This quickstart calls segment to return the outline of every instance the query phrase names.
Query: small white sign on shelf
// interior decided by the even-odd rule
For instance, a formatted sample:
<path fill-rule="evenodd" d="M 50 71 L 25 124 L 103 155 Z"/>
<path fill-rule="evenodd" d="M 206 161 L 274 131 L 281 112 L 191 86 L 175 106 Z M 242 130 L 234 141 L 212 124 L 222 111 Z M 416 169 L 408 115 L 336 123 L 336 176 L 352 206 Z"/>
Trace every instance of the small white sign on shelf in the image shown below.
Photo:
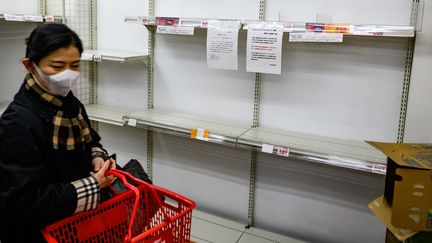
<path fill-rule="evenodd" d="M 98 54 L 94 54 L 93 57 L 93 61 L 98 62 L 102 62 L 102 55 Z"/>
<path fill-rule="evenodd" d="M 137 124 L 137 119 L 131 118 L 129 119 L 128 120 L 128 125 L 130 126 L 134 126 L 134 128 Z"/>
<path fill-rule="evenodd" d="M 192 26 L 157 26 L 157 28 L 156 32 L 162 34 L 184 35 L 190 35 L 188 36 L 194 35 L 194 27 Z"/>
<path fill-rule="evenodd" d="M 290 33 L 289 36 L 289 42 L 318 42 L 335 43 L 339 43 L 343 42 L 343 33 L 326 33 L 306 32 L 302 32 L 300 33 Z"/>
<path fill-rule="evenodd" d="M 199 128 L 197 130 L 196 139 L 204 139 L 205 137 L 205 129 Z"/>
<path fill-rule="evenodd" d="M 26 22 L 43 22 L 43 17 L 39 15 L 22 15 L 8 14 L 4 14 L 4 17 L 6 21 Z"/>
<path fill-rule="evenodd" d="M 274 145 L 266 144 L 262 144 L 262 152 L 267 153 L 273 154 L 271 153 L 273 153 Z"/>

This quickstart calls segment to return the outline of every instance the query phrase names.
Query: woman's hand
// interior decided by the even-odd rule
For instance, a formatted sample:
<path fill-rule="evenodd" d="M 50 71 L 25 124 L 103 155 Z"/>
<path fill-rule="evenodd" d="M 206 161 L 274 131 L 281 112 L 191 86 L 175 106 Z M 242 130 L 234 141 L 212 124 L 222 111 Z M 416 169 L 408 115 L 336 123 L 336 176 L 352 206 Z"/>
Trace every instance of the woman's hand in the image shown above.
<path fill-rule="evenodd" d="M 93 159 L 92 162 L 93 170 L 94 172 L 98 172 L 102 167 L 104 163 L 104 161 L 101 157 L 97 157 Z"/>
<path fill-rule="evenodd" d="M 109 160 L 105 161 L 102 160 L 98 165 L 100 165 L 100 167 L 96 169 L 95 163 L 93 163 L 94 169 L 97 172 L 90 172 L 91 176 L 93 176 L 97 181 L 101 189 L 106 187 L 113 183 L 115 179 L 115 177 L 111 175 L 109 176 L 105 176 L 105 172 L 109 170 L 110 169 L 115 169 L 116 165 L 115 160 L 114 160 L 110 158 Z M 96 159 L 92 161 L 94 162 Z"/>

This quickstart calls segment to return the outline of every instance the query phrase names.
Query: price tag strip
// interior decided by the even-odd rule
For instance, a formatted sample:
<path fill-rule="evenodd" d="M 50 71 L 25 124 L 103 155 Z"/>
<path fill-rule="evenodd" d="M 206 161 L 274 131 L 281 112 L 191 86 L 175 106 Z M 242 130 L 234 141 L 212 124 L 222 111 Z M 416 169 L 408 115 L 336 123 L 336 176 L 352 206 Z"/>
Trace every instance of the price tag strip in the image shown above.
<path fill-rule="evenodd" d="M 177 26 L 179 24 L 180 20 L 180 18 L 176 17 L 156 17 L 155 20 L 155 25 L 160 26 Z"/>
<path fill-rule="evenodd" d="M 208 129 L 205 129 L 199 128 L 197 129 L 191 129 L 190 138 L 204 140 L 208 140 L 209 134 L 209 133 Z"/>
<path fill-rule="evenodd" d="M 192 26 L 157 26 L 157 28 L 156 33 L 165 34 L 183 35 L 187 35 L 190 36 L 194 35 L 194 27 Z"/>
<path fill-rule="evenodd" d="M 269 144 L 262 144 L 262 147 L 261 152 L 265 153 L 274 154 L 274 150 L 276 147 L 276 151 L 275 154 L 280 156 L 287 157 L 289 156 L 290 150 L 288 147 L 280 146 L 276 146 Z"/>
<path fill-rule="evenodd" d="M 289 36 L 289 42 L 316 42 L 335 43 L 339 43 L 343 42 L 343 33 L 324 33 L 308 32 L 304 32 L 302 33 L 290 33 Z"/>
<path fill-rule="evenodd" d="M 43 22 L 44 20 L 44 18 L 40 15 L 24 15 L 8 14 L 4 14 L 4 17 L 6 21 L 24 22 Z"/>

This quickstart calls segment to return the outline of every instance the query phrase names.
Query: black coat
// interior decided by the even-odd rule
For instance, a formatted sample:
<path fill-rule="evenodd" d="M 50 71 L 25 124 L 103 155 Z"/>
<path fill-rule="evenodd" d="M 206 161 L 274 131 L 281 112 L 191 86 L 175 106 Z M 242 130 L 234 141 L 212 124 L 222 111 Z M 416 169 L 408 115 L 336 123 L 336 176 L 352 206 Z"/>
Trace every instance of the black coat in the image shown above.
<path fill-rule="evenodd" d="M 51 138 L 52 134 L 52 119 L 57 112 L 57 108 L 35 96 L 25 89 L 23 84 L 12 102 L 1 116 L 0 121 L 0 237 L 1 243 L 16 242 L 44 242 L 40 233 L 41 227 L 73 214 L 76 208 L 77 200 L 76 190 L 70 182 L 87 177 L 92 169 L 91 147 L 97 146 L 102 147 L 99 143 L 100 138 L 96 132 L 90 128 L 93 141 L 89 144 L 82 145 L 82 149 L 60 152 L 53 149 Z M 83 116 L 90 126 L 84 107 L 70 92 L 63 100 L 63 102 L 73 101 L 82 107 Z"/>

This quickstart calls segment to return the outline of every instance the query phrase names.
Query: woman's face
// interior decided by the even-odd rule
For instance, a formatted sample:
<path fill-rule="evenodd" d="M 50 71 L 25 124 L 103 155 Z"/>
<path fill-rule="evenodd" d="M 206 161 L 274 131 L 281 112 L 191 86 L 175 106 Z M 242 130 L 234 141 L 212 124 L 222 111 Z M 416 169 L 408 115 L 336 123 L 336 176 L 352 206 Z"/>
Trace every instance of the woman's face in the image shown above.
<path fill-rule="evenodd" d="M 54 75 L 59 73 L 68 69 L 75 71 L 80 71 L 80 55 L 79 51 L 76 47 L 71 45 L 72 46 L 61 48 L 52 52 L 47 56 L 41 59 L 38 66 L 43 73 L 47 75 Z M 41 81 L 42 85 L 47 88 L 47 84 L 45 82 L 38 74 L 31 64 L 28 60 L 24 60 L 23 62 L 27 69 L 32 75 L 36 76 L 37 79 Z"/>
<path fill-rule="evenodd" d="M 47 56 L 41 59 L 38 66 L 45 74 L 49 75 L 53 75 L 61 72 L 67 69 L 70 69 L 74 71 L 80 71 L 80 56 L 79 52 L 77 48 L 73 46 L 63 48 L 59 49 L 51 53 Z"/>

